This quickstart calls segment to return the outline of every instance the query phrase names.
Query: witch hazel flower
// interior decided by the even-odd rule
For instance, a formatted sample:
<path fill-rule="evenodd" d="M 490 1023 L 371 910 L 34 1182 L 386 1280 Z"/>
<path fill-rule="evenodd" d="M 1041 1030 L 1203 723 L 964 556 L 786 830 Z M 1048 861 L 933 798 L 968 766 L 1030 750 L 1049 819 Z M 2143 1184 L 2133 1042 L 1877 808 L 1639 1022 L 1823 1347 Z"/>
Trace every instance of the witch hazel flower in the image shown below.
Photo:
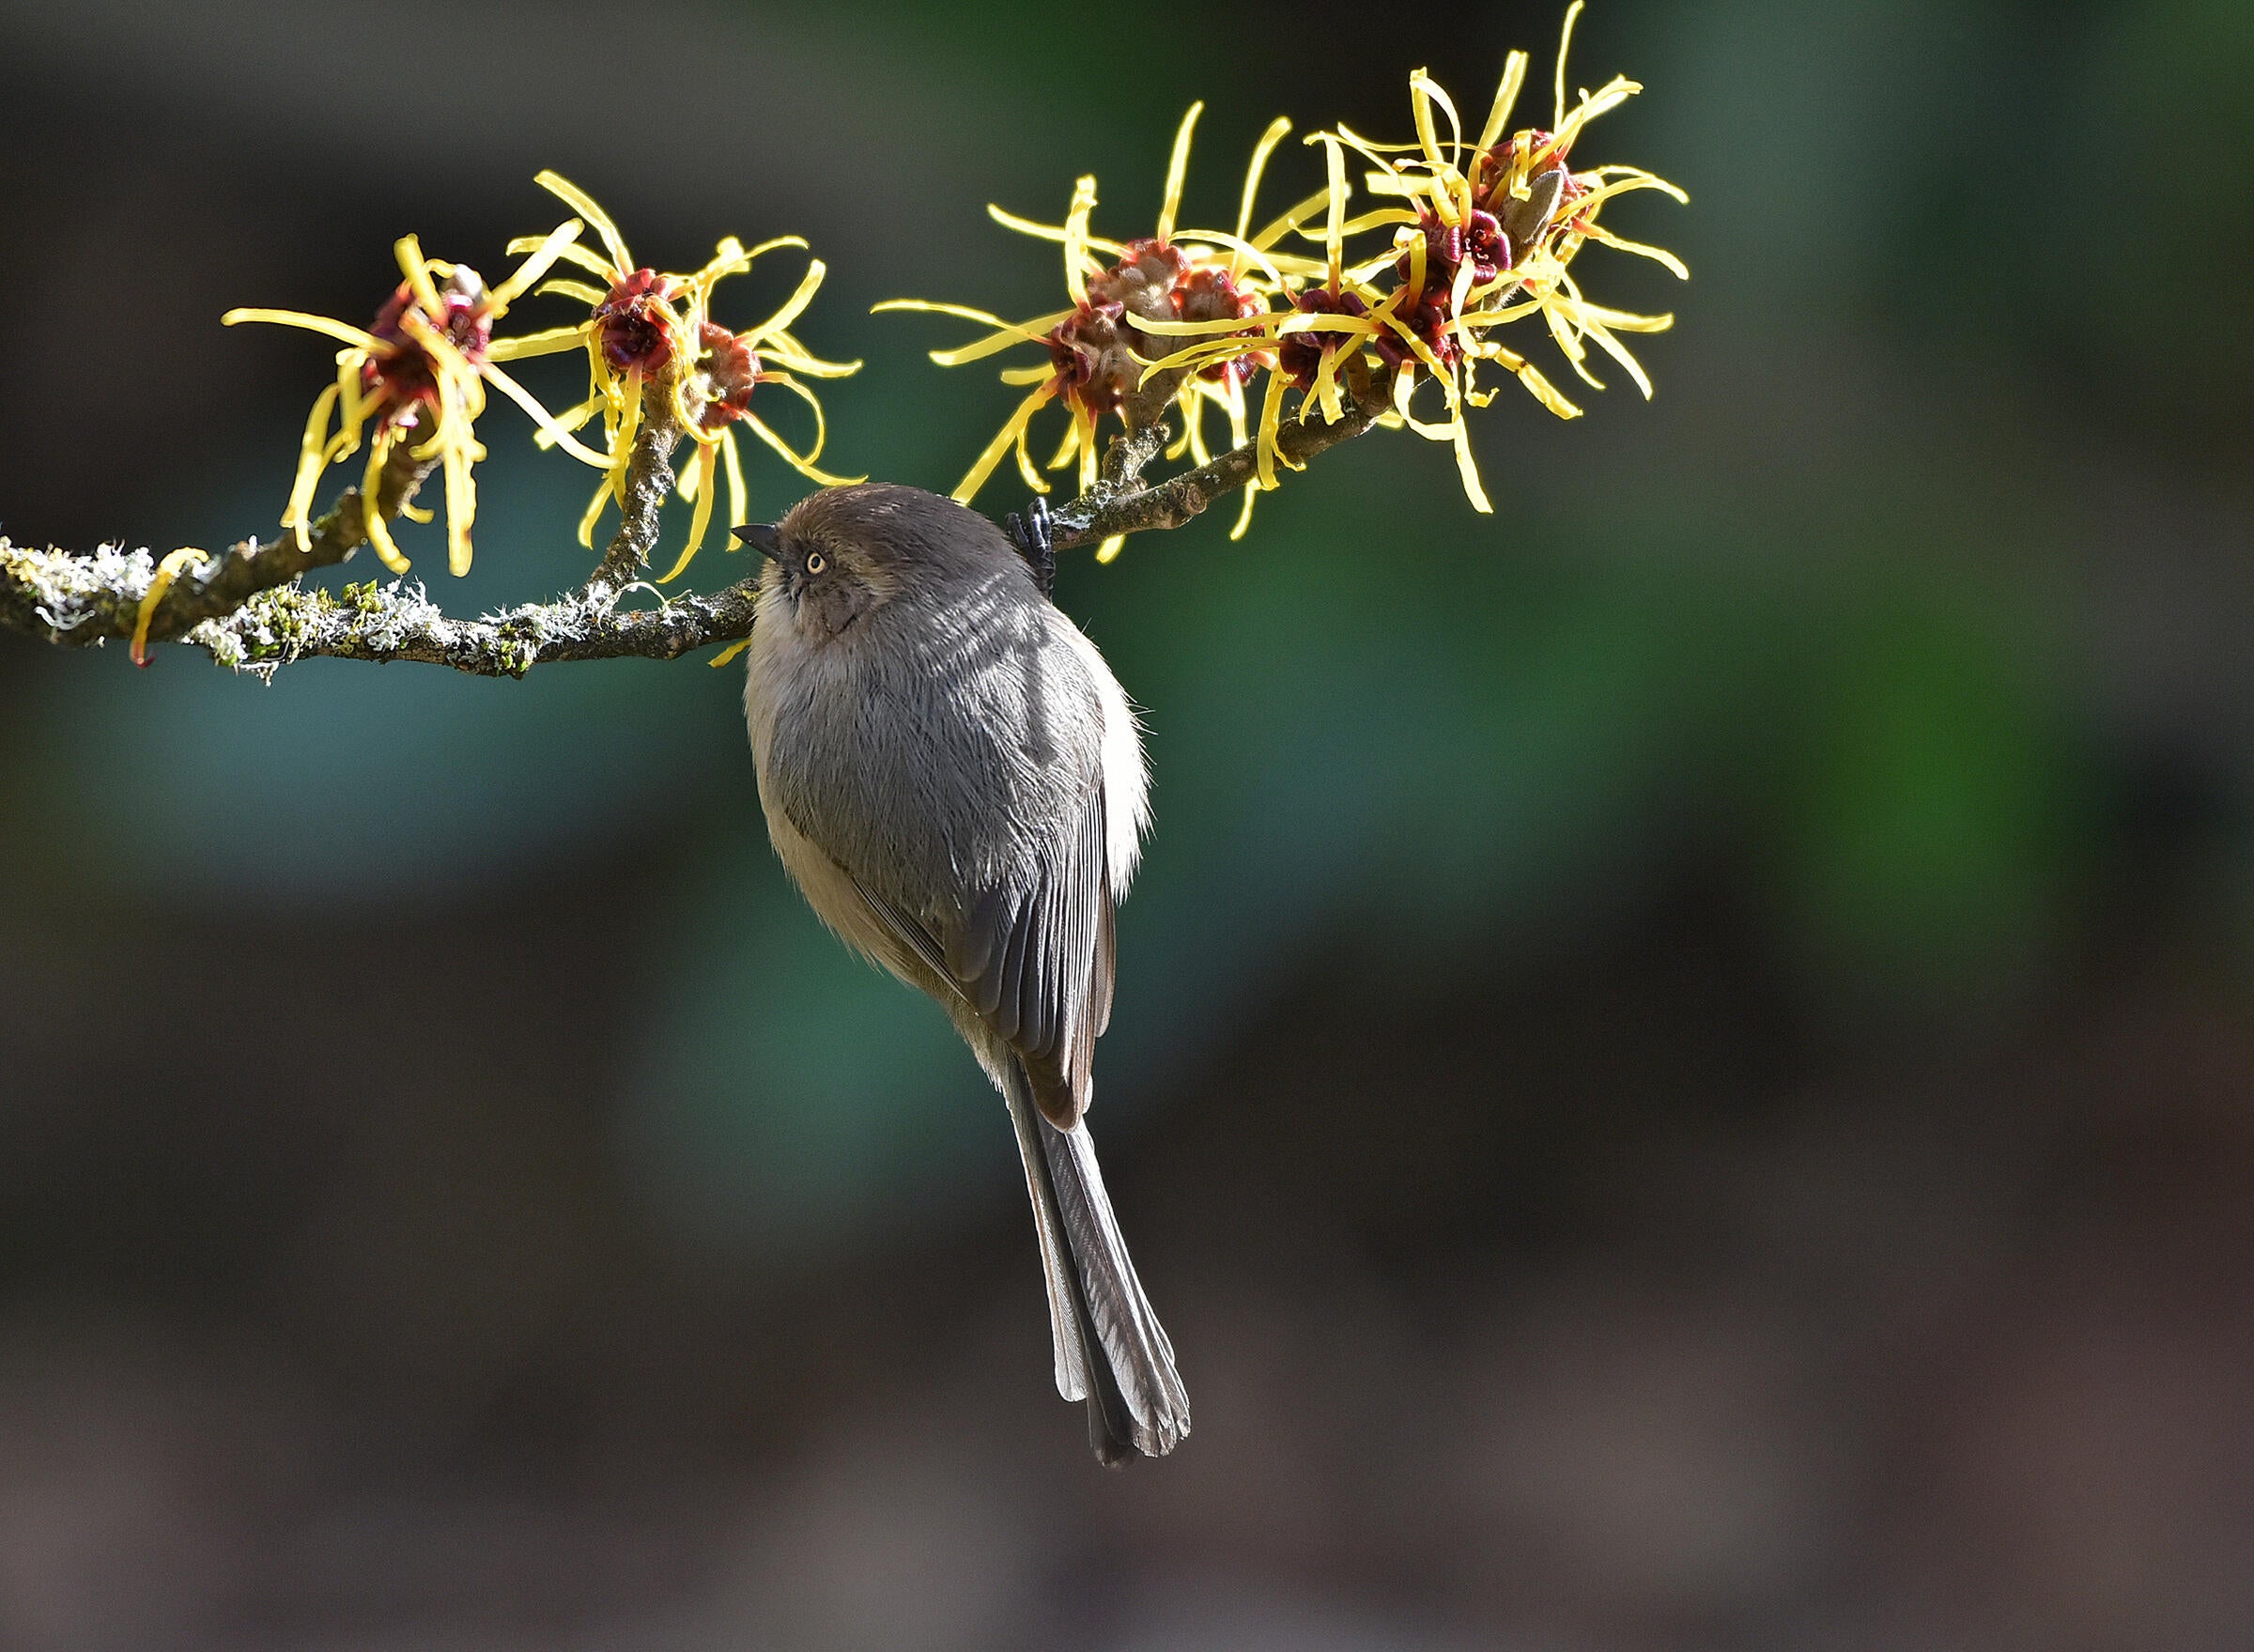
<path fill-rule="evenodd" d="M 1368 271 L 1351 269 L 1346 261 L 1346 237 L 1367 224 L 1350 222 L 1346 214 L 1351 195 L 1340 145 L 1332 134 L 1318 132 L 1305 141 L 1325 150 L 1326 187 L 1293 208 L 1253 240 L 1261 251 L 1290 232 L 1320 240 L 1325 255 L 1320 260 L 1270 253 L 1281 275 L 1280 293 L 1289 303 L 1254 317 L 1250 329 L 1186 319 L 1166 331 L 1196 338 L 1155 365 L 1159 369 L 1188 369 L 1210 375 L 1218 367 L 1270 371 L 1258 420 L 1257 471 L 1232 537 L 1248 526 L 1256 494 L 1278 486 L 1278 467 L 1290 465 L 1279 442 L 1286 392 L 1299 391 L 1301 421 L 1319 411 L 1334 423 L 1345 416 L 1344 382 L 1351 379 L 1357 398 L 1367 375 L 1362 352 L 1386 334 L 1374 312 L 1383 296 L 1368 283 Z M 1324 214 L 1320 233 L 1306 226 L 1317 208 Z M 1279 119 L 1270 132 L 1279 139 L 1288 124 Z M 1244 443 L 1241 425 L 1235 429 L 1238 446 Z"/>
<path fill-rule="evenodd" d="M 1480 132 L 1469 142 L 1446 92 L 1423 69 L 1410 77 L 1416 142 L 1377 146 L 1341 127 L 1335 135 L 1373 163 L 1365 184 L 1373 195 L 1397 200 L 1361 222 L 1394 224 L 1393 289 L 1373 312 L 1385 329 L 1374 344 L 1395 374 L 1395 410 L 1418 434 L 1454 445 L 1465 490 L 1475 508 L 1490 510 L 1471 453 L 1463 411 L 1490 405 L 1493 394 L 1476 388 L 1477 365 L 1494 362 L 1560 418 L 1579 417 L 1580 409 L 1522 355 L 1490 335 L 1511 322 L 1538 316 L 1573 374 L 1593 389 L 1604 388 L 1590 367 L 1591 346 L 1618 363 L 1648 399 L 1652 383 L 1619 335 L 1665 331 L 1674 317 L 1621 311 L 1588 300 L 1570 268 L 1588 240 L 1653 259 L 1684 280 L 1689 271 L 1670 252 L 1615 235 L 1598 221 L 1600 208 L 1617 195 L 1651 189 L 1685 202 L 1683 191 L 1640 168 L 1611 164 L 1577 174 L 1569 164 L 1570 151 L 1589 124 L 1643 88 L 1621 76 L 1567 102 L 1567 58 L 1582 0 L 1576 0 L 1567 11 L 1556 61 L 1552 124 L 1502 136 L 1526 76 L 1527 56 L 1513 52 Z M 1426 422 L 1411 412 L 1411 396 L 1424 378 L 1441 386 L 1446 417 Z"/>
<path fill-rule="evenodd" d="M 1184 402 L 1189 414 L 1169 453 L 1209 457 L 1202 415 L 1217 408 L 1229 421 L 1235 442 L 1247 439 L 1247 416 L 1243 388 L 1265 361 L 1268 345 L 1257 323 L 1307 261 L 1275 254 L 1272 246 L 1301 221 L 1289 218 L 1255 236 L 1246 233 L 1261 170 L 1289 123 L 1274 122 L 1254 151 L 1236 230 L 1179 229 L 1178 220 L 1199 104 L 1192 105 L 1177 132 L 1154 233 L 1123 242 L 1099 237 L 1089 228 L 1098 195 L 1095 177 L 1080 178 L 1062 224 L 1046 225 L 990 206 L 989 215 L 1006 228 L 1060 244 L 1070 308 L 1016 322 L 969 305 L 923 300 L 888 300 L 875 310 L 926 312 L 975 321 L 991 331 L 969 346 L 930 352 L 935 364 L 951 367 L 984 359 L 1020 345 L 1039 346 L 1048 356 L 1044 364 L 1005 369 L 1002 380 L 1028 391 L 953 492 L 959 502 L 972 500 L 1007 456 L 1014 455 L 1022 480 L 1038 494 L 1050 490 L 1028 446 L 1032 420 L 1051 403 L 1063 406 L 1069 425 L 1048 469 L 1076 468 L 1082 492 L 1095 486 L 1101 464 L 1100 423 L 1122 411 L 1160 367 L 1181 366 L 1182 382 L 1166 386 L 1167 395 Z M 1239 335 L 1231 349 L 1194 363 L 1166 363 L 1184 332 L 1229 331 Z"/>
<path fill-rule="evenodd" d="M 1526 76 L 1527 55 L 1512 53 L 1482 129 L 1470 139 L 1449 96 L 1425 69 L 1410 76 L 1414 141 L 1376 143 L 1342 126 L 1307 136 L 1324 151 L 1327 185 L 1252 240 L 1275 271 L 1270 303 L 1243 326 L 1210 320 L 1143 321 L 1143 331 L 1175 336 L 1149 371 L 1269 368 L 1258 424 L 1256 488 L 1272 488 L 1289 461 L 1279 440 L 1290 396 L 1299 397 L 1290 418 L 1339 423 L 1382 378 L 1390 403 L 1375 419 L 1454 446 L 1466 496 L 1479 510 L 1490 509 L 1471 452 L 1465 412 L 1493 400 L 1476 382 L 1481 364 L 1496 363 L 1561 418 L 1581 412 L 1539 368 L 1494 336 L 1508 322 L 1540 317 L 1574 375 L 1598 389 L 1592 351 L 1615 359 L 1648 397 L 1651 384 L 1620 335 L 1665 330 L 1672 317 L 1637 315 L 1591 301 L 1569 267 L 1589 240 L 1656 260 L 1681 278 L 1689 273 L 1671 253 L 1615 235 L 1598 216 L 1613 196 L 1649 189 L 1685 199 L 1677 188 L 1636 167 L 1606 165 L 1576 173 L 1568 157 L 1588 125 L 1641 89 L 1621 77 L 1569 102 L 1564 88 L 1578 0 L 1567 15 L 1555 72 L 1556 106 L 1550 128 L 1504 133 Z M 1369 164 L 1363 182 L 1375 206 L 1351 215 L 1348 155 Z M 1278 230 L 1324 245 L 1321 261 L 1285 255 L 1271 237 Z M 1412 399 L 1426 381 L 1440 386 L 1443 418 L 1420 418 Z M 1363 250 L 1371 234 L 1387 238 L 1381 251 Z"/>
<path fill-rule="evenodd" d="M 833 363 L 814 356 L 789 330 L 821 287 L 827 270 L 820 259 L 810 259 L 808 270 L 792 295 L 769 317 L 739 333 L 710 319 L 712 291 L 721 279 L 749 271 L 761 253 L 781 244 L 805 245 L 794 238 L 745 251 L 732 237 L 720 242 L 713 261 L 684 280 L 696 349 L 675 385 L 675 409 L 685 433 L 698 445 L 695 460 L 681 472 L 680 492 L 695 507 L 687 544 L 660 584 L 680 577 L 704 541 L 713 509 L 716 469 L 725 471 L 730 494 L 729 529 L 749 521 L 738 432 L 748 431 L 801 475 L 826 486 L 865 479 L 830 474 L 817 464 L 826 444 L 826 420 L 819 399 L 803 379 L 844 378 L 860 369 L 861 362 Z M 805 405 L 813 421 L 813 440 L 804 451 L 794 448 L 753 406 L 756 391 L 772 384 Z M 728 550 L 737 548 L 733 536 L 725 541 Z"/>
<path fill-rule="evenodd" d="M 563 259 L 603 285 L 561 276 L 537 290 L 576 300 L 588 307 L 584 320 L 509 341 L 497 347 L 518 357 L 584 348 L 589 367 L 590 395 L 557 418 L 564 430 L 578 429 L 600 414 L 607 451 L 605 478 L 580 520 L 579 543 L 592 548 L 594 530 L 608 506 L 624 506 L 635 442 L 654 404 L 695 446 L 694 457 L 680 471 L 677 491 L 694 507 L 689 539 L 662 583 L 682 574 L 707 536 L 719 471 L 726 474 L 731 528 L 750 519 L 737 429 L 749 430 L 802 475 L 826 485 L 841 481 L 818 467 L 827 430 L 820 402 L 801 379 L 845 377 L 861 365 L 816 357 L 789 331 L 826 280 L 826 265 L 812 257 L 797 287 L 774 314 L 741 334 L 711 319 L 712 291 L 722 279 L 748 272 L 767 253 L 808 246 L 798 236 L 777 237 L 748 249 L 733 237 L 719 241 L 713 258 L 693 273 L 665 273 L 635 262 L 611 216 L 582 189 L 551 170 L 534 180 L 568 204 L 594 229 L 604 253 L 579 244 L 564 250 Z M 757 386 L 772 383 L 807 404 L 814 417 L 814 440 L 805 451 L 795 448 L 751 406 Z"/>
<path fill-rule="evenodd" d="M 378 558 L 395 574 L 409 568 L 382 517 L 379 485 L 386 464 L 403 443 L 416 461 L 437 461 L 443 470 L 449 566 L 456 576 L 470 570 L 476 500 L 473 467 L 486 455 L 473 429 L 490 385 L 517 404 L 536 424 L 544 439 L 599 469 L 608 461 L 583 445 L 496 363 L 510 353 L 493 329 L 514 302 L 572 248 L 584 224 L 573 218 L 549 234 L 512 247 L 531 254 L 506 280 L 490 290 L 470 267 L 428 259 L 412 235 L 395 242 L 394 253 L 403 279 L 367 328 L 298 311 L 258 308 L 229 310 L 222 323 L 268 322 L 316 332 L 339 342 L 336 380 L 318 396 L 305 425 L 298 472 L 281 522 L 306 546 L 312 498 L 325 471 L 367 445 L 368 455 L 359 490 L 363 527 Z M 409 505 L 401 513 L 422 521 L 431 516 Z"/>

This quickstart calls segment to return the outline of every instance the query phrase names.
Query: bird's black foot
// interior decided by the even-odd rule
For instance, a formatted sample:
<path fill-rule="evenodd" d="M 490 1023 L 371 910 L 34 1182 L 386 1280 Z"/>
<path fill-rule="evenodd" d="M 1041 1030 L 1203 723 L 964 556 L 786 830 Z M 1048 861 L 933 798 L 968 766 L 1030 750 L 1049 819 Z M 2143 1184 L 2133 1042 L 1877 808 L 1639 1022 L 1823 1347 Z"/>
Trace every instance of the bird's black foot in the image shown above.
<path fill-rule="evenodd" d="M 1044 598 L 1053 598 L 1057 564 L 1053 540 L 1053 522 L 1044 498 L 1035 496 L 1022 518 L 1016 512 L 1005 517 L 1006 532 L 1033 572 L 1037 584 Z"/>

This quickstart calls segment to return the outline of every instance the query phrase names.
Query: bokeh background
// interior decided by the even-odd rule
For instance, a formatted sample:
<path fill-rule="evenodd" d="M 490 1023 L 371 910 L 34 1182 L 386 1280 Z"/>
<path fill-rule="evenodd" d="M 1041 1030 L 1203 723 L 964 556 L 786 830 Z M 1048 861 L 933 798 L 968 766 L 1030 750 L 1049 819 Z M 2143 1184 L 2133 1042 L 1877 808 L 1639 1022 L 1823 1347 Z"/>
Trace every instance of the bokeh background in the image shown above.
<path fill-rule="evenodd" d="M 933 1010 L 844 957 L 787 890 L 760 829 L 733 672 L 635 662 L 545 669 L 520 685 L 314 661 L 261 687 L 171 649 L 153 667 L 0 641 L 0 1646 L 45 1648 L 2180 1648 L 2254 1642 L 2254 11 L 2237 0 L 1601 3 L 1579 36 L 1577 84 L 1629 70 L 1652 87 L 1586 146 L 1681 180 L 1694 203 L 1626 202 L 1613 223 L 1682 251 L 1693 283 L 1591 249 L 1593 290 L 1682 317 L 1645 350 L 1659 400 L 1618 387 L 1571 427 L 1508 394 L 1475 425 L 1496 517 L 1468 512 L 1445 449 L 1382 436 L 1326 456 L 1232 546 L 1219 518 L 1066 570 L 1059 590 L 1147 711 L 1160 825 L 1120 932 L 1122 987 L 1096 1119 L 1113 1188 L 1195 1397 L 1196 1432 L 1174 1460 L 1103 1474 L 1052 1390 L 1035 1255 L 1004 1114 Z M 805 336 L 870 365 L 830 398 L 837 463 L 944 489 L 1009 406 L 991 375 L 924 361 L 961 331 L 865 309 L 904 292 L 1032 314 L 1054 306 L 1055 256 L 986 223 L 987 199 L 1052 219 L 1091 168 L 1116 232 L 1149 224 L 1179 109 L 1208 98 L 1189 216 L 1227 216 L 1248 145 L 1273 113 L 1397 134 L 1420 64 L 1480 108 L 1509 45 L 1548 65 L 1560 8 L 808 6 L 0 2 L 0 530 L 29 543 L 222 544 L 271 524 L 327 347 L 216 322 L 233 303 L 371 312 L 400 233 L 484 268 L 559 215 L 530 175 L 553 164 L 614 207 L 641 257 L 681 268 L 723 234 L 808 233 L 834 270 Z M 575 584 L 583 478 L 495 407 L 475 576 L 440 594 L 466 611 Z M 796 277 L 787 259 L 731 297 L 747 320 Z M 804 484 L 762 465 L 753 486 L 779 512 Z"/>

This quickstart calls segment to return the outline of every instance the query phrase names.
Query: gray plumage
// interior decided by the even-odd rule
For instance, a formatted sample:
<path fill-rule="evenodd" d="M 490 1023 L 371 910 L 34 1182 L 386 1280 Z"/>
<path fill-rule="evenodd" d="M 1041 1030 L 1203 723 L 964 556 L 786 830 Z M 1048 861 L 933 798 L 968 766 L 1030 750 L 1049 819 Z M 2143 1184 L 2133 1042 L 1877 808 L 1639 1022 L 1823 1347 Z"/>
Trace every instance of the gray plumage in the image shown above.
<path fill-rule="evenodd" d="M 1094 1043 L 1107 1024 L 1113 992 L 1113 907 L 1126 893 L 1148 822 L 1145 768 L 1131 707 L 1093 644 L 1044 596 L 1011 542 L 983 516 L 912 487 L 868 485 L 826 489 L 802 502 L 776 528 L 742 531 L 767 554 L 749 653 L 745 706 L 771 840 L 786 869 L 821 919 L 847 943 L 942 1004 L 1008 1103 L 1024 1161 L 1048 1291 L 1058 1392 L 1088 1402 L 1091 1443 L 1103 1460 L 1169 1452 L 1189 1430 L 1187 1404 L 1168 1340 L 1140 1287 L 1104 1190 L 1086 1124 Z"/>

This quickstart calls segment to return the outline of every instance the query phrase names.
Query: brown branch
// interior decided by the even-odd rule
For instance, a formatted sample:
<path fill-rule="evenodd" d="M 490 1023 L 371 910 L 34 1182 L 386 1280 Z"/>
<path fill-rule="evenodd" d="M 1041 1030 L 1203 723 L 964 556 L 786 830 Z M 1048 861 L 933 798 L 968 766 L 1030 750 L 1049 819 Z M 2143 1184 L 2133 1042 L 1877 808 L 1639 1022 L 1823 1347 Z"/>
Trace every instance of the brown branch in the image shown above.
<path fill-rule="evenodd" d="M 1181 369 L 1151 374 L 1122 402 L 1119 411 L 1127 431 L 1110 440 L 1102 467 L 1098 492 L 1107 497 L 1132 491 L 1139 483 L 1142 473 L 1163 450 L 1169 433 L 1166 416 L 1187 375 Z"/>
<path fill-rule="evenodd" d="M 90 556 L 14 547 L 0 539 L 0 627 L 22 631 L 58 644 L 82 647 L 131 638 L 157 562 L 150 552 L 105 546 Z M 352 486 L 309 529 L 302 548 L 292 532 L 261 545 L 245 540 L 219 557 L 182 571 L 158 605 L 148 631 L 152 641 L 177 637 L 202 624 L 233 614 L 256 594 L 287 584 L 312 570 L 345 563 L 367 539 L 361 490 Z M 406 441 L 395 445 L 378 480 L 378 511 L 388 519 L 412 500 L 436 461 L 414 459 Z"/>
<path fill-rule="evenodd" d="M 1219 499 L 1251 482 L 1258 473 L 1257 440 L 1222 455 L 1207 464 L 1157 484 L 1114 492 L 1102 487 L 1052 514 L 1052 548 L 1061 550 L 1103 541 L 1114 535 L 1174 528 L 1188 522 Z M 1362 434 L 1391 407 L 1394 374 L 1386 369 L 1372 377 L 1357 370 L 1344 417 L 1335 424 L 1291 420 L 1280 425 L 1276 444 L 1281 459 L 1295 467 L 1323 451 Z M 1113 455 L 1136 438 L 1131 435 L 1114 440 Z"/>
<path fill-rule="evenodd" d="M 292 535 L 234 551 L 180 576 L 157 608 L 149 634 L 202 646 L 222 665 L 269 675 L 286 662 L 311 657 L 429 663 L 475 674 L 519 677 L 538 663 L 636 657 L 662 660 L 749 637 L 758 593 L 755 578 L 709 594 L 685 594 L 650 609 L 621 610 L 617 603 L 641 583 L 659 533 L 663 503 L 675 480 L 671 459 L 682 435 L 664 387 L 653 385 L 629 464 L 621 526 L 585 585 L 548 603 L 526 605 L 475 619 L 447 617 L 417 581 L 346 585 L 340 592 L 305 588 L 300 575 L 345 561 L 366 539 L 359 492 L 349 488 L 312 529 L 301 550 Z M 1165 481 L 1143 486 L 1139 479 L 1167 440 L 1166 412 L 1180 386 L 1154 378 L 1121 409 L 1128 432 L 1113 440 L 1099 486 L 1053 516 L 1053 548 L 1067 549 L 1127 533 L 1179 527 L 1258 475 L 1257 445 L 1251 442 Z M 130 637 L 154 566 L 149 553 L 106 548 L 91 556 L 20 550 L 0 540 L 0 625 L 73 645 Z M 1294 467 L 1367 429 L 1390 407 L 1392 374 L 1369 374 L 1355 364 L 1345 417 L 1336 423 L 1287 421 L 1276 438 L 1281 461 Z M 383 475 L 378 505 L 388 517 L 409 501 L 432 467 L 412 461 L 402 443 Z"/>
<path fill-rule="evenodd" d="M 416 581 L 355 584 L 334 593 L 302 585 L 302 574 L 347 561 L 367 539 L 360 489 L 347 489 L 299 545 L 293 533 L 262 545 L 246 542 L 218 559 L 183 570 L 154 610 L 150 639 L 175 638 L 205 649 L 223 666 L 267 674 L 294 660 L 311 657 L 434 663 L 478 674 L 519 676 L 539 661 L 635 656 L 660 659 L 749 635 L 756 582 L 746 581 L 711 595 L 686 595 L 651 610 L 619 610 L 617 604 L 641 582 L 661 530 L 662 507 L 675 479 L 670 459 L 683 434 L 673 415 L 670 386 L 652 385 L 629 464 L 620 527 L 586 584 L 547 605 L 528 605 L 474 620 L 450 619 Z M 17 548 L 0 540 L 0 626 L 75 646 L 132 637 L 157 561 L 148 551 L 104 548 L 90 556 Z M 409 503 L 434 466 L 413 458 L 403 441 L 381 474 L 377 508 L 387 518 Z"/>
<path fill-rule="evenodd" d="M 645 394 L 644 414 L 630 459 L 621 522 L 602 561 L 583 589 L 590 597 L 599 594 L 608 609 L 647 570 L 649 556 L 660 534 L 662 507 L 676 479 L 670 459 L 682 433 L 672 414 L 671 387 L 659 381 Z"/>
<path fill-rule="evenodd" d="M 348 585 L 339 594 L 294 585 L 269 591 L 196 627 L 184 638 L 230 668 L 270 674 L 283 665 L 306 656 L 439 664 L 474 674 L 516 677 L 545 661 L 628 657 L 669 659 L 711 643 L 739 641 L 749 635 L 756 584 L 749 580 L 713 595 L 686 595 L 650 610 L 617 610 L 620 597 L 639 585 L 661 530 L 662 506 L 675 480 L 670 458 L 683 433 L 673 416 L 670 387 L 656 383 L 645 396 L 644 414 L 628 463 L 621 526 L 585 585 L 547 604 L 526 605 L 475 620 L 450 619 L 430 598 L 421 582 Z"/>
<path fill-rule="evenodd" d="M 420 582 L 348 585 L 340 593 L 290 587 L 260 594 L 234 615 L 208 623 L 186 638 L 231 668 L 266 673 L 299 658 L 330 657 L 381 663 L 407 661 L 440 665 L 477 675 L 521 677 L 537 663 L 632 657 L 664 660 L 713 644 L 742 641 L 751 632 L 757 581 L 746 580 L 712 594 L 687 594 L 654 609 L 620 610 L 595 583 L 545 605 L 527 605 L 474 620 L 451 619 L 429 597 Z"/>

